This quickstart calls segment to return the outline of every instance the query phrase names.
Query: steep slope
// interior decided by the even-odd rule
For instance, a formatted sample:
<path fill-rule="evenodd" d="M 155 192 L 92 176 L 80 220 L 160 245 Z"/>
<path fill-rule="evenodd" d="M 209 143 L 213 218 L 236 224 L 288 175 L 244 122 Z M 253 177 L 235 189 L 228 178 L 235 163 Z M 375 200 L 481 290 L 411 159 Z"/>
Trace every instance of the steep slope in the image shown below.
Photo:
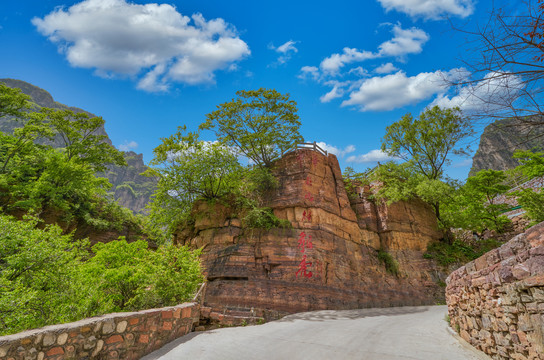
<path fill-rule="evenodd" d="M 515 168 L 518 164 L 516 160 L 511 158 L 516 149 L 529 150 L 535 149 L 540 151 L 544 150 L 544 129 L 538 127 L 525 125 L 518 120 L 509 118 L 496 121 L 486 127 L 480 139 L 479 147 L 473 159 L 472 167 L 468 176 L 473 176 L 479 171 L 485 169 L 503 170 Z"/>
<path fill-rule="evenodd" d="M 143 211 L 150 198 L 156 186 L 156 180 L 140 175 L 147 168 L 144 163 L 142 154 L 137 154 L 131 151 L 123 153 L 128 165 L 126 167 L 118 166 L 110 166 L 108 172 L 97 174 L 107 178 L 112 184 L 112 191 L 116 200 L 122 205 L 132 210 L 137 213 Z M 56 102 L 48 92 L 36 86 L 20 80 L 10 79 L 0 79 L 0 82 L 14 88 L 20 88 L 23 92 L 31 97 L 33 103 L 40 107 L 47 107 L 57 109 L 69 109 L 77 113 L 82 112 L 94 118 L 95 115 L 79 108 L 69 106 Z M 7 132 L 12 132 L 14 128 L 18 127 L 19 123 L 13 117 L 2 117 L 0 120 L 0 131 Z M 113 145 L 107 134 L 103 126 L 96 131 L 96 135 L 106 135 L 104 141 L 111 145 Z M 56 137 L 52 142 L 44 142 L 56 147 L 61 147 L 62 143 L 60 137 Z"/>

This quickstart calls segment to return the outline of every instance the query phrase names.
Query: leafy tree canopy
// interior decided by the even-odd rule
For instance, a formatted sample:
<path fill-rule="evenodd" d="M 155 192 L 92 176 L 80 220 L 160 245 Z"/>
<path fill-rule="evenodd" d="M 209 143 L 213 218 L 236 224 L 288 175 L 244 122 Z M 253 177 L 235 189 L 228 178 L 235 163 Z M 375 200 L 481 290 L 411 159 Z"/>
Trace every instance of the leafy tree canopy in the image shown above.
<path fill-rule="evenodd" d="M 544 152 L 533 152 L 529 150 L 515 150 L 513 157 L 519 161 L 520 165 L 516 169 L 520 171 L 529 179 L 530 179 L 544 175 Z"/>
<path fill-rule="evenodd" d="M 243 155 L 261 167 L 267 167 L 284 152 L 294 147 L 296 143 L 304 141 L 299 132 L 300 123 L 297 111 L 296 101 L 290 100 L 289 94 L 284 95 L 274 90 L 261 88 L 257 90 L 241 91 L 236 92 L 237 98 L 219 105 L 217 110 L 207 115 L 205 121 L 199 128 L 214 130 L 219 141 L 238 150 Z"/>
<path fill-rule="evenodd" d="M 18 119 L 24 115 L 24 110 L 29 107 L 30 96 L 23 93 L 20 89 L 16 88 L 11 88 L 0 82 L 0 117 L 9 116 L 14 116 Z"/>
<path fill-rule="evenodd" d="M 188 216 L 195 200 L 200 199 L 210 200 L 221 198 L 239 188 L 239 183 L 243 170 L 232 150 L 218 142 L 200 141 L 198 133 L 187 133 L 186 127 L 179 127 L 175 134 L 167 138 L 162 138 L 162 143 L 154 149 L 154 158 L 150 163 L 150 168 L 146 173 L 151 176 L 156 176 L 160 179 L 151 207 L 151 216 L 159 224 L 165 225 L 172 230 Z"/>
<path fill-rule="evenodd" d="M 96 171 L 104 171 L 109 164 L 126 165 L 126 162 L 121 152 L 116 149 L 111 145 L 105 142 L 106 136 L 97 134 L 97 130 L 101 128 L 105 122 L 101 117 L 90 117 L 85 113 L 75 113 L 69 109 L 62 110 L 43 108 L 42 113 L 46 115 L 47 119 L 54 130 L 62 139 L 64 151 L 68 160 L 77 159 L 77 161 L 86 164 Z"/>
<path fill-rule="evenodd" d="M 91 248 L 95 256 L 89 257 L 89 241 L 76 241 L 69 235 L 62 235 L 62 230 L 53 224 L 42 229 L 36 228 L 38 219 L 30 218 L 26 221 L 18 221 L 10 217 L 0 214 L 0 336 L 47 325 L 74 321 L 87 317 L 120 311 L 132 311 L 149 308 L 175 305 L 190 299 L 203 280 L 197 251 L 189 251 L 186 247 L 162 246 L 156 251 L 148 250 L 146 241 L 128 243 L 123 239 L 105 244 L 100 243 Z"/>
<path fill-rule="evenodd" d="M 433 180 L 439 179 L 443 176 L 444 166 L 450 163 L 448 157 L 452 154 L 468 155 L 469 148 L 460 146 L 462 140 L 473 134 L 473 130 L 469 121 L 461 115 L 460 108 L 444 109 L 437 106 L 424 110 L 417 119 L 409 113 L 403 116 L 401 120 L 387 127 L 385 136 L 382 141 L 381 149 L 391 155 L 411 161 L 421 174 L 427 178 Z"/>

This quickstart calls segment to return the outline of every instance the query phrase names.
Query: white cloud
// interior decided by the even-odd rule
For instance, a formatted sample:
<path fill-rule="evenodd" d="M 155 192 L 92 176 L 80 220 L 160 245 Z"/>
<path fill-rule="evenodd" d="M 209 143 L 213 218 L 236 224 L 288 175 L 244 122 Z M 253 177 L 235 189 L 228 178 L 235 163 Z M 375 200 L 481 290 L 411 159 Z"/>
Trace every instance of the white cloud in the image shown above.
<path fill-rule="evenodd" d="M 353 155 L 347 158 L 345 162 L 359 163 L 380 162 L 384 162 L 394 160 L 400 160 L 397 158 L 389 155 L 379 149 L 375 149 L 368 152 L 369 153 L 358 155 Z"/>
<path fill-rule="evenodd" d="M 332 89 L 327 93 L 323 95 L 319 98 L 322 103 L 326 103 L 336 98 L 342 97 L 344 95 L 344 91 L 338 85 L 334 85 Z"/>
<path fill-rule="evenodd" d="M 325 75 L 336 76 L 342 68 L 349 64 L 374 59 L 388 57 L 396 57 L 402 60 L 406 55 L 420 53 L 424 44 L 430 39 L 429 35 L 424 31 L 418 28 L 414 27 L 404 30 L 400 24 L 397 24 L 392 27 L 393 38 L 380 44 L 376 52 L 346 47 L 342 50 L 342 53 L 334 53 L 322 60 L 319 66 L 319 70 Z M 349 70 L 349 73 L 357 72 L 361 72 L 361 76 L 367 76 L 366 69 L 359 67 L 354 69 Z M 320 74 L 316 71 L 317 75 L 314 78 L 320 78 Z"/>
<path fill-rule="evenodd" d="M 118 146 L 119 150 L 124 151 L 130 151 L 134 150 L 138 147 L 138 143 L 134 141 L 131 141 L 129 142 L 125 140 L 124 143 Z"/>
<path fill-rule="evenodd" d="M 482 81 L 459 88 L 457 95 L 450 97 L 445 94 L 439 95 L 431 104 L 431 106 L 436 105 L 447 108 L 458 107 L 465 111 L 486 111 L 503 108 L 511 103 L 520 93 L 524 87 L 524 83 L 520 77 L 516 75 L 508 73 L 489 72 Z M 465 71 L 465 78 L 470 74 Z"/>
<path fill-rule="evenodd" d="M 190 84 L 195 84 L 214 81 L 214 71 L 228 68 L 231 64 L 242 59 L 250 54 L 249 46 L 239 38 L 234 27 L 220 18 L 207 21 L 201 14 L 194 14 L 190 17 L 181 14 L 172 5 L 151 3 L 142 5 L 130 3 L 125 0 L 85 0 L 66 9 L 61 6 L 42 18 L 33 17 L 32 22 L 41 34 L 57 45 L 72 66 L 95 69 L 96 74 L 109 77 L 119 75 L 139 78 L 138 88 L 150 91 L 165 91 L 170 83 L 175 81 Z"/>
<path fill-rule="evenodd" d="M 472 166 L 473 160 L 474 159 L 466 159 L 462 161 L 454 164 L 451 166 L 454 168 L 458 168 Z"/>
<path fill-rule="evenodd" d="M 320 73 L 319 75 L 319 70 L 317 67 L 313 66 L 303 66 L 301 69 L 301 73 L 297 76 L 301 79 L 305 80 L 309 78 L 311 78 L 316 81 L 319 79 Z"/>
<path fill-rule="evenodd" d="M 268 48 L 275 51 L 281 55 L 277 58 L 277 63 L 281 65 L 285 63 L 290 60 L 293 54 L 298 52 L 298 49 L 294 45 L 298 42 L 291 40 L 290 40 L 285 43 L 277 47 L 275 47 L 271 43 L 268 47 Z"/>
<path fill-rule="evenodd" d="M 316 142 L 318 143 L 316 144 L 329 153 L 333 154 L 339 157 L 344 157 L 346 154 L 354 152 L 356 149 L 354 145 L 349 145 L 342 149 L 336 147 L 325 143 L 326 142 Z"/>
<path fill-rule="evenodd" d="M 377 55 L 369 51 L 360 51 L 354 48 L 344 47 L 342 54 L 333 54 L 326 58 L 320 63 L 320 67 L 323 72 L 335 74 L 345 65 L 350 63 L 363 61 L 369 59 L 375 58 Z"/>
<path fill-rule="evenodd" d="M 388 74 L 399 70 L 390 62 L 383 64 L 376 68 L 374 71 L 375 72 L 379 74 Z"/>
<path fill-rule="evenodd" d="M 409 77 L 401 70 L 396 73 L 380 77 L 374 77 L 364 80 L 358 89 L 350 93 L 349 99 L 342 102 L 342 106 L 356 106 L 362 111 L 384 111 L 402 107 L 406 105 L 415 104 L 432 96 L 446 91 L 445 78 L 449 77 L 451 72 L 443 72 L 441 71 L 421 73 L 415 76 Z M 452 72 L 459 70 L 455 69 Z"/>
<path fill-rule="evenodd" d="M 378 0 L 387 11 L 394 10 L 405 13 L 413 17 L 422 17 L 428 19 L 439 19 L 450 14 L 464 18 L 472 14 L 474 10 L 474 5 L 472 0 Z"/>
<path fill-rule="evenodd" d="M 422 52 L 422 47 L 430 38 L 428 34 L 424 31 L 415 27 L 404 29 L 398 24 L 393 26 L 393 30 L 394 37 L 390 40 L 383 43 L 379 46 L 379 57 L 402 57 L 408 54 L 416 54 Z"/>

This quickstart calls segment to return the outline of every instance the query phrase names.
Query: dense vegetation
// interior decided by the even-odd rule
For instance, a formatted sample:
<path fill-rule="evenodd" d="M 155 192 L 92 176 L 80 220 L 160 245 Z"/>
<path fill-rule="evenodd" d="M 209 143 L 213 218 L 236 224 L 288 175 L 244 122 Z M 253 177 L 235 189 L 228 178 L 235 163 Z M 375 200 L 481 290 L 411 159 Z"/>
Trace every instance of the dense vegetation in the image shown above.
<path fill-rule="evenodd" d="M 111 185 L 107 179 L 95 176 L 110 164 L 125 165 L 123 154 L 104 141 L 106 135 L 98 135 L 97 129 L 103 126 L 104 119 L 65 109 L 42 108 L 31 102 L 30 98 L 19 90 L 0 84 L 0 117 L 9 116 L 18 123 L 11 133 L 0 131 L 0 335 L 51 324 L 77 320 L 84 317 L 119 311 L 128 311 L 177 304 L 189 299 L 202 279 L 197 252 L 190 252 L 187 248 L 164 245 L 153 251 L 147 249 L 148 243 L 142 239 L 128 244 L 123 238 L 104 244 L 99 243 L 91 248 L 88 240 L 75 238 L 63 230 L 86 225 L 95 230 L 122 231 L 125 227 L 138 228 L 150 240 L 164 239 L 160 232 L 146 232 L 143 226 L 153 227 L 113 200 L 107 192 Z M 59 149 L 50 145 L 54 139 L 63 143 Z"/>
<path fill-rule="evenodd" d="M 86 317 L 108 313 L 174 305 L 190 299 L 202 280 L 198 259 L 198 252 L 190 252 L 186 247 L 162 246 L 156 251 L 147 250 L 147 242 L 141 240 L 129 244 L 123 239 L 105 244 L 97 243 L 89 254 L 89 241 L 73 239 L 71 235 L 64 235 L 57 225 L 48 225 L 43 229 L 36 228 L 38 221 L 35 217 L 20 221 L 5 215 L 0 215 L 0 315 L 0 335 L 8 334 L 51 324 L 74 321 Z"/>

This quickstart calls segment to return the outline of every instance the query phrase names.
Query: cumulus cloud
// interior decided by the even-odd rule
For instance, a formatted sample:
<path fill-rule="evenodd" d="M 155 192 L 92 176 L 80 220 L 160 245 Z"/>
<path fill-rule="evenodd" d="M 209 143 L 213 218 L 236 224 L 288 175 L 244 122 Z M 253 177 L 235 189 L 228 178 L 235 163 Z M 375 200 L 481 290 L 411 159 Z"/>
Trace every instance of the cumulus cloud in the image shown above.
<path fill-rule="evenodd" d="M 354 48 L 344 47 L 342 54 L 333 54 L 326 58 L 320 63 L 320 67 L 322 71 L 329 73 L 336 73 L 343 67 L 347 64 L 355 62 L 360 62 L 369 59 L 375 58 L 377 55 L 372 52 L 363 50 L 364 51 L 360 51 Z"/>
<path fill-rule="evenodd" d="M 359 88 L 350 93 L 349 98 L 342 102 L 342 106 L 356 106 L 362 111 L 386 111 L 412 104 L 414 104 L 446 91 L 446 87 L 444 79 L 450 77 L 450 72 L 439 71 L 433 72 L 426 72 L 413 76 L 409 77 L 402 70 L 395 73 L 381 77 L 374 77 L 364 80 Z M 455 69 L 451 71 L 452 73 L 459 69 Z"/>
<path fill-rule="evenodd" d="M 393 26 L 392 30 L 394 35 L 392 39 L 382 43 L 379 47 L 378 57 L 402 57 L 408 54 L 416 54 L 422 52 L 422 47 L 430 38 L 426 32 L 418 28 L 414 27 L 408 29 L 404 29 L 398 24 Z"/>
<path fill-rule="evenodd" d="M 407 55 L 419 53 L 422 51 L 422 47 L 430 38 L 426 32 L 418 28 L 414 27 L 404 30 L 400 24 L 397 24 L 392 27 L 393 38 L 380 44 L 377 52 L 368 51 L 345 47 L 342 52 L 333 54 L 321 61 L 319 68 L 325 73 L 330 74 L 336 74 L 343 67 L 348 64 L 356 62 L 361 62 L 366 60 L 387 57 L 397 57 L 402 58 Z"/>
<path fill-rule="evenodd" d="M 331 153 L 337 156 L 338 157 L 344 157 L 346 154 L 354 152 L 356 149 L 354 145 L 349 145 L 342 149 L 336 147 L 325 143 L 326 142 L 316 142 L 318 143 L 316 144 L 329 153 Z"/>
<path fill-rule="evenodd" d="M 398 158 L 391 156 L 379 149 L 374 149 L 365 154 L 357 155 L 353 155 L 347 158 L 346 161 L 352 163 L 361 163 L 378 162 L 383 162 L 395 160 L 400 160 Z"/>
<path fill-rule="evenodd" d="M 431 104 L 431 106 L 436 105 L 447 108 L 458 107 L 467 112 L 474 111 L 487 111 L 501 109 L 514 101 L 519 95 L 525 86 L 521 78 L 515 74 L 505 73 L 489 72 L 481 81 L 459 88 L 457 95 L 449 97 L 448 95 L 444 94 L 439 95 Z M 467 78 L 469 73 L 466 73 Z"/>
<path fill-rule="evenodd" d="M 472 14 L 474 10 L 474 4 L 472 0 L 378 0 L 383 7 L 388 11 L 394 10 L 405 13 L 413 17 L 422 17 L 428 19 L 440 19 L 448 15 L 458 16 L 463 18 Z"/>
<path fill-rule="evenodd" d="M 376 68 L 374 71 L 375 72 L 379 74 L 388 74 L 399 70 L 390 62 L 383 64 Z"/>
<path fill-rule="evenodd" d="M 130 142 L 125 140 L 124 143 L 118 146 L 119 150 L 124 151 L 131 151 L 137 149 L 138 145 L 138 143 L 134 141 L 130 141 Z"/>
<path fill-rule="evenodd" d="M 298 52 L 298 49 L 294 45 L 298 42 L 291 40 L 290 40 L 285 43 L 277 47 L 276 47 L 272 44 L 269 45 L 268 48 L 275 51 L 281 55 L 277 58 L 277 63 L 281 65 L 285 63 L 290 60 L 293 54 Z"/>
<path fill-rule="evenodd" d="M 85 0 L 68 8 L 57 8 L 43 18 L 36 17 L 31 20 L 40 33 L 56 44 L 72 66 L 95 69 L 97 75 L 110 77 L 120 75 L 138 78 L 138 88 L 149 91 L 165 91 L 172 82 L 191 84 L 214 82 L 215 71 L 228 68 L 232 64 L 251 54 L 248 45 L 239 38 L 234 27 L 220 18 L 207 20 L 199 12 L 189 17 L 181 14 L 172 5 L 151 3 L 140 5 L 121 0 Z"/>

